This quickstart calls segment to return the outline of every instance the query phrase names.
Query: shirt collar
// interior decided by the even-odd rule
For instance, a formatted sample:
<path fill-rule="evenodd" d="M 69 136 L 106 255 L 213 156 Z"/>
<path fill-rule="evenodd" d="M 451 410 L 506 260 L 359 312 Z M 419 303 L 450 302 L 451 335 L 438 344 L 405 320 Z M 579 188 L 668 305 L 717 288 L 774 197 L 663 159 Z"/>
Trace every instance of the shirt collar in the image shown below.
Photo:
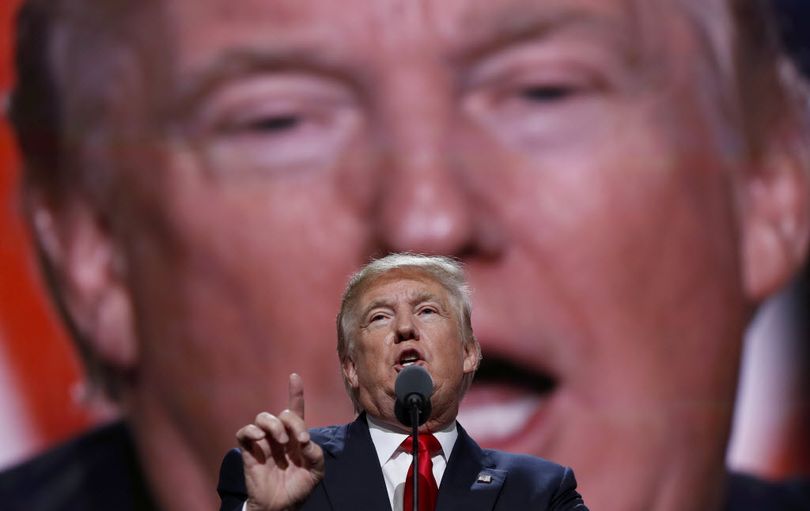
<path fill-rule="evenodd" d="M 395 454 L 402 443 L 409 435 L 392 429 L 366 415 L 368 425 L 371 438 L 378 456 L 381 467 Z M 455 420 L 452 423 L 442 430 L 432 433 L 441 445 L 442 451 L 441 456 L 447 461 L 456 441 L 458 434 L 457 426 Z"/>

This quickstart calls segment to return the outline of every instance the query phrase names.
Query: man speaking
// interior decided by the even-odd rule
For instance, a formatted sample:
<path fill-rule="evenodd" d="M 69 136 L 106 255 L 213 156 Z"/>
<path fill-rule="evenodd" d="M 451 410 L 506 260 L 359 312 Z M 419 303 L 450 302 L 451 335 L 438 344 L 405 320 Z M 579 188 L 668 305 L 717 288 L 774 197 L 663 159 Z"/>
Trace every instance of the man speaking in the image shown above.
<path fill-rule="evenodd" d="M 221 510 L 265 511 L 298 508 L 306 510 L 412 510 L 413 472 L 417 471 L 419 511 L 450 509 L 483 510 L 545 509 L 586 511 L 571 470 L 535 457 L 481 449 L 456 421 L 460 402 L 471 383 L 482 355 L 472 331 L 469 291 L 460 265 L 448 258 L 396 253 L 368 264 L 351 278 L 343 296 L 337 321 L 339 358 L 345 383 L 359 415 L 353 423 L 307 431 L 305 424 L 303 382 L 295 373 L 289 377 L 289 408 L 275 416 L 265 411 L 236 434 L 242 449 L 229 452 L 222 464 L 218 491 L 222 500 Z M 412 468 L 412 438 L 395 413 L 397 376 L 406 368 L 415 365 L 425 368 L 434 381 L 428 418 L 419 429 L 417 469 Z"/>

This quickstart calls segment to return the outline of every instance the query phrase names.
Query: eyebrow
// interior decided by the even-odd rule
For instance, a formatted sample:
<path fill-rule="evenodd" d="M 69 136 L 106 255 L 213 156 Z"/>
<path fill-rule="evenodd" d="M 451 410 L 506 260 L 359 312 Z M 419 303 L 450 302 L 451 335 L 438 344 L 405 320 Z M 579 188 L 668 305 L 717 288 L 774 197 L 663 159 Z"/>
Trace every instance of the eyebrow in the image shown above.
<path fill-rule="evenodd" d="M 526 41 L 548 38 L 561 32 L 582 29 L 602 37 L 618 49 L 623 61 L 630 63 L 638 60 L 638 49 L 632 44 L 633 38 L 630 28 L 632 24 L 605 14 L 592 12 L 579 8 L 567 6 L 559 7 L 543 7 L 527 9 L 525 5 L 515 5 L 498 12 L 495 16 L 471 22 L 469 28 L 465 28 L 465 39 L 473 40 L 460 43 L 453 43 L 454 49 L 451 59 L 452 62 L 468 63 L 507 46 Z"/>
<path fill-rule="evenodd" d="M 264 46 L 230 47 L 209 58 L 202 64 L 182 74 L 177 81 L 175 90 L 167 104 L 172 106 L 168 114 L 171 118 L 183 117 L 193 110 L 209 94 L 224 83 L 242 76 L 263 72 L 299 71 L 321 75 L 347 84 L 354 90 L 361 90 L 364 84 L 373 83 L 373 67 L 366 60 L 355 55 L 340 55 L 337 50 L 324 42 L 310 41 L 277 41 Z M 568 6 L 545 6 L 530 8 L 525 4 L 516 4 L 500 10 L 492 16 L 462 20 L 464 27 L 462 41 L 449 41 L 449 64 L 464 66 L 488 54 L 515 43 L 548 37 L 565 30 L 584 28 L 604 34 L 614 42 L 629 63 L 638 54 L 625 23 L 606 15 Z"/>
<path fill-rule="evenodd" d="M 421 291 L 414 294 L 408 301 L 411 305 L 414 305 L 430 301 L 441 304 L 441 302 L 437 296 L 433 293 L 425 291 Z M 368 306 L 366 306 L 362 312 L 361 317 L 365 317 L 370 312 L 374 309 L 380 307 L 386 307 L 393 308 L 394 302 L 384 297 L 373 300 Z"/>

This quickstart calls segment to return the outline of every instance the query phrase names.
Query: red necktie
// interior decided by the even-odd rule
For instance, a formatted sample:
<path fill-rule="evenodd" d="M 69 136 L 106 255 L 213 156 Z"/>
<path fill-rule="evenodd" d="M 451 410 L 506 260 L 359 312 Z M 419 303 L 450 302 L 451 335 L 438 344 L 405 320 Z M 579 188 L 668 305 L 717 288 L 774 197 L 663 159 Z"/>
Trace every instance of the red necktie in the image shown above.
<path fill-rule="evenodd" d="M 438 486 L 433 474 L 432 454 L 441 451 L 441 446 L 438 441 L 432 434 L 427 433 L 418 435 L 419 464 L 417 469 L 419 481 L 418 511 L 434 511 L 438 493 Z M 412 463 L 408 471 L 404 493 L 404 502 L 403 511 L 413 511 L 413 474 L 414 468 Z M 405 439 L 401 445 L 408 453 L 412 452 L 413 440 L 411 435 Z"/>

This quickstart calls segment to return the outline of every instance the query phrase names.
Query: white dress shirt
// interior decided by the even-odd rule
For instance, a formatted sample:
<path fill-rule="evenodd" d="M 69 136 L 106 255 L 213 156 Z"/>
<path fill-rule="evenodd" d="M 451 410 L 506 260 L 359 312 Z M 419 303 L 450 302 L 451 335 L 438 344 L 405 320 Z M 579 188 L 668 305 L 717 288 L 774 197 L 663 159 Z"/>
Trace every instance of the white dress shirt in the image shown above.
<path fill-rule="evenodd" d="M 408 471 L 412 462 L 412 455 L 410 451 L 401 448 L 401 443 L 410 435 L 392 430 L 367 416 L 367 421 L 370 433 L 382 470 L 391 507 L 393 511 L 403 511 L 403 496 Z M 433 434 L 441 446 L 441 452 L 435 453 L 432 457 L 434 477 L 439 488 L 451 452 L 458 436 L 455 420 L 450 426 Z M 246 503 L 244 503 L 241 511 L 246 511 Z"/>
<path fill-rule="evenodd" d="M 410 451 L 401 448 L 401 443 L 410 435 L 392 430 L 367 416 L 370 434 L 381 466 L 390 503 L 393 511 L 403 511 L 403 497 L 408 470 L 412 462 L 412 455 Z M 438 486 L 440 486 L 447 462 L 458 435 L 455 420 L 450 426 L 433 434 L 441 446 L 441 452 L 435 453 L 432 457 L 434 477 Z"/>

